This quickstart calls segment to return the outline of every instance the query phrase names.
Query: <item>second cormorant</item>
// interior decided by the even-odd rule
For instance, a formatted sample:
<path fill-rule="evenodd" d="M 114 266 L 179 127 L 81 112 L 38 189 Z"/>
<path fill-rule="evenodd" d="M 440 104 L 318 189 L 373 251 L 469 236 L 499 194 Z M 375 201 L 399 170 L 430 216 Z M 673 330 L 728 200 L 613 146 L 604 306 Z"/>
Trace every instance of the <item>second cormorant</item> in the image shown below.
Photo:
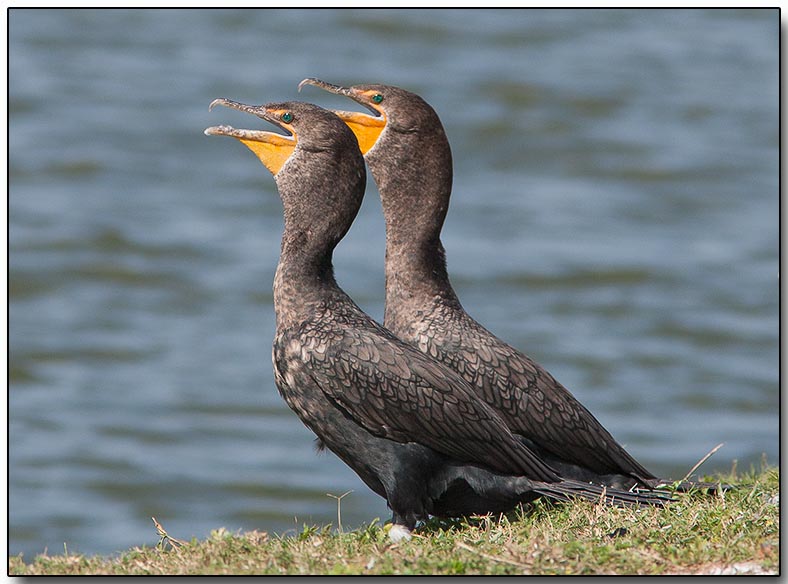
<path fill-rule="evenodd" d="M 477 395 L 495 409 L 512 432 L 524 438 L 530 448 L 564 476 L 624 488 L 635 486 L 654 488 L 665 483 L 635 460 L 579 401 L 543 367 L 487 330 L 464 310 L 449 280 L 440 234 L 448 208 L 452 185 L 452 158 L 449 143 L 438 115 L 422 97 L 400 88 L 381 84 L 368 84 L 342 87 L 309 77 L 298 86 L 311 85 L 350 98 L 369 109 L 373 115 L 360 112 L 336 111 L 355 133 L 379 189 L 386 225 L 386 299 L 384 325 L 398 337 L 461 374 L 475 388 Z M 716 485 L 686 482 L 676 485 L 682 490 L 697 487 L 712 488 Z"/>

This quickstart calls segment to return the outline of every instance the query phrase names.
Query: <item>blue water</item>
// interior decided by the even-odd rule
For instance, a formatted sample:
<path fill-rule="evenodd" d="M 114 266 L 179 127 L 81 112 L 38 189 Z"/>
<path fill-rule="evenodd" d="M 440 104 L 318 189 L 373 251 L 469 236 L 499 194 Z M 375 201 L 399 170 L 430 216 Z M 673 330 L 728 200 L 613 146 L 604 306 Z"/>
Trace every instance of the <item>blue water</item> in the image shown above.
<path fill-rule="evenodd" d="M 343 527 L 389 518 L 385 504 L 332 455 L 315 454 L 311 435 L 279 398 L 273 383 L 269 352 L 274 328 L 271 288 L 283 223 L 272 177 L 241 144 L 202 134 L 207 125 L 265 126 L 248 115 L 207 106 L 217 96 L 255 104 L 297 98 L 347 110 L 353 103 L 309 88 L 297 94 L 297 82 L 310 75 L 341 84 L 385 82 L 420 93 L 442 116 L 454 153 L 455 189 L 443 237 L 453 283 L 466 309 L 495 333 L 532 355 L 566 385 L 647 468 L 679 478 L 720 441 L 726 444 L 701 470 L 710 472 L 779 462 L 779 206 L 778 13 L 773 10 L 259 10 L 11 10 L 9 14 L 9 554 L 62 553 L 106 554 L 157 541 L 153 515 L 177 538 L 205 537 L 219 527 L 289 533 L 307 523 L 336 523 L 336 495 L 352 490 L 342 501 Z M 335 257 L 337 280 L 371 316 L 382 319 L 384 232 L 377 192 L 371 182 L 362 211 Z"/>

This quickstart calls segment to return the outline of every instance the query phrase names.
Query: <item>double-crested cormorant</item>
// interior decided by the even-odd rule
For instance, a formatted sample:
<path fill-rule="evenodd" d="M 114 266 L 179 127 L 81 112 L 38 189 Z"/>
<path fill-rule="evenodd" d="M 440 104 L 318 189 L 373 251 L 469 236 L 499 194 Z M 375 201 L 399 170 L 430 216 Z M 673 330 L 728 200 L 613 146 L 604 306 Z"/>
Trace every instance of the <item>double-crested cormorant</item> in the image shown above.
<path fill-rule="evenodd" d="M 450 146 L 437 113 L 420 96 L 393 86 L 370 84 L 341 87 L 312 78 L 303 80 L 298 89 L 307 84 L 348 97 L 368 108 L 374 115 L 358 112 L 336 112 L 353 130 L 378 187 L 386 222 L 386 298 L 384 326 L 403 340 L 456 371 L 475 387 L 477 395 L 495 409 L 513 433 L 524 438 L 529 447 L 563 476 L 585 481 L 590 480 L 621 488 L 637 486 L 653 488 L 664 482 L 637 462 L 566 388 L 538 363 L 492 334 L 464 311 L 450 283 L 440 233 L 447 212 L 452 186 L 452 160 Z M 679 488 L 714 487 L 706 483 L 682 483 Z"/>
<path fill-rule="evenodd" d="M 231 136 L 246 144 L 273 174 L 285 212 L 280 258 L 273 285 L 276 326 L 273 356 L 276 385 L 282 397 L 320 441 L 352 468 L 371 489 L 386 499 L 393 513 L 391 539 L 407 538 L 417 522 L 431 515 L 450 516 L 502 511 L 543 494 L 562 501 L 577 497 L 614 503 L 661 504 L 668 496 L 654 493 L 631 493 L 563 479 L 509 430 L 499 415 L 480 398 L 460 375 L 405 343 L 367 316 L 338 286 L 333 276 L 332 253 L 358 213 L 366 183 L 364 161 L 354 134 L 335 114 L 311 104 L 291 102 L 251 106 L 220 98 L 214 103 L 253 114 L 283 129 L 289 135 L 221 126 L 207 128 L 205 134 Z"/>

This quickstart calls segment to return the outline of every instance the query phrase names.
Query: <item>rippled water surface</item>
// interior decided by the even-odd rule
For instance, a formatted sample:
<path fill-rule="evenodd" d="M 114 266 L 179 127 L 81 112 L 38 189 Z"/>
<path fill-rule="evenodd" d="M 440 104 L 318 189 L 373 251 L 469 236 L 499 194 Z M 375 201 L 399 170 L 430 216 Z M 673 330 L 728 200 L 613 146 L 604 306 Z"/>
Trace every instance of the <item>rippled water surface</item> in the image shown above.
<path fill-rule="evenodd" d="M 385 504 L 330 454 L 316 455 L 310 434 L 280 399 L 274 386 L 269 352 L 274 328 L 271 287 L 283 224 L 273 179 L 240 143 L 202 135 L 204 127 L 221 123 L 258 128 L 264 125 L 242 113 L 206 107 L 217 96 L 253 103 L 296 98 L 347 109 L 353 104 L 311 88 L 295 92 L 301 78 L 314 76 L 338 83 L 386 82 L 419 92 L 440 113 L 452 145 L 455 169 L 454 195 L 443 238 L 455 287 L 469 313 L 542 363 L 577 396 L 638 459 L 658 474 L 680 477 L 719 441 L 726 444 L 703 468 L 710 471 L 778 461 L 778 14 L 774 11 L 562 11 L 298 11 L 30 11 L 15 9 L 9 15 L 10 301 L 9 423 L 10 553 L 72 552 L 107 553 L 158 541 L 150 517 L 155 515 L 176 538 L 204 537 L 217 527 L 286 533 L 306 523 L 336 523 L 336 495 L 353 490 L 342 502 L 343 526 L 389 518 Z M 384 233 L 377 192 L 371 183 L 360 216 L 335 254 L 337 279 L 366 311 L 382 319 Z"/>

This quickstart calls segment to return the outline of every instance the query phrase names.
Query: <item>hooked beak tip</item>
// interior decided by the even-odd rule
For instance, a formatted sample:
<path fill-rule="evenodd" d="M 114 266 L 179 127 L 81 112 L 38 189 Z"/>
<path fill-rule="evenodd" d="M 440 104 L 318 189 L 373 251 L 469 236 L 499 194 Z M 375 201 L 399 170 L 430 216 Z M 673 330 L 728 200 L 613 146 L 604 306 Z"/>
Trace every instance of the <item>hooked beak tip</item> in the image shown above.
<path fill-rule="evenodd" d="M 209 105 L 209 111 L 213 111 L 211 110 L 217 105 L 222 105 L 226 102 L 225 98 L 217 98 L 212 101 Z"/>
<path fill-rule="evenodd" d="M 320 81 L 314 78 L 305 78 L 299 83 L 298 88 L 297 87 L 299 94 L 304 85 L 314 85 L 315 83 Z"/>

